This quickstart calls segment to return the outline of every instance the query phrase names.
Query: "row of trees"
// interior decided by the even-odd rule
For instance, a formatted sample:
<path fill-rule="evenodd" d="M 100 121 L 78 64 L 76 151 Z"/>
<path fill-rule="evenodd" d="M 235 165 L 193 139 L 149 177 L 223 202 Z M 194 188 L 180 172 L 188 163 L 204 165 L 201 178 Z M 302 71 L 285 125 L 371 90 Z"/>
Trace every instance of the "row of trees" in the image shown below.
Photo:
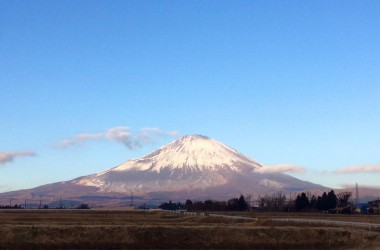
<path fill-rule="evenodd" d="M 16 205 L 13 206 L 7 205 L 4 206 L 0 205 L 0 209 L 22 209 L 21 205 L 14 204 Z"/>
<path fill-rule="evenodd" d="M 300 211 L 313 209 L 315 210 L 328 211 L 328 210 L 336 208 L 337 204 L 337 196 L 336 196 L 334 191 L 332 190 L 326 194 L 326 192 L 325 192 L 320 196 L 316 197 L 315 195 L 312 195 L 310 199 L 307 197 L 306 193 L 302 193 L 297 195 L 294 206 L 295 210 Z"/>
<path fill-rule="evenodd" d="M 258 209 L 266 211 L 318 211 L 330 211 L 334 209 L 340 208 L 344 208 L 352 205 L 349 201 L 352 194 L 351 192 L 343 192 L 336 195 L 333 189 L 327 193 L 325 192 L 320 196 L 311 195 L 310 193 L 304 193 L 298 194 L 293 201 L 290 196 L 289 199 L 282 193 L 278 193 L 271 196 L 266 195 L 258 198 Z"/>
<path fill-rule="evenodd" d="M 284 194 L 280 193 L 259 197 L 256 201 L 258 205 L 253 208 L 263 211 L 335 211 L 339 210 L 342 213 L 349 213 L 353 211 L 353 206 L 349 201 L 352 194 L 351 192 L 343 192 L 336 195 L 333 189 L 327 193 L 325 192 L 320 196 L 313 195 L 304 192 L 299 194 L 293 200 L 292 197 L 287 198 Z M 250 203 L 251 197 L 248 195 L 246 199 L 242 194 L 239 198 L 234 198 L 227 201 L 215 201 L 211 200 L 201 201 L 194 201 L 188 200 L 183 204 L 179 202 L 177 203 L 172 203 L 171 201 L 162 203 L 159 208 L 167 210 L 172 210 L 185 209 L 189 211 L 244 211 L 252 208 Z"/>
<path fill-rule="evenodd" d="M 245 197 L 242 195 L 238 198 L 233 198 L 227 201 L 215 201 L 211 200 L 201 201 L 196 201 L 186 200 L 185 204 L 177 203 L 172 203 L 170 200 L 168 203 L 164 202 L 158 207 L 165 210 L 172 210 L 185 209 L 189 211 L 243 211 L 248 210 L 250 206 Z"/>
<path fill-rule="evenodd" d="M 308 210 L 330 211 L 336 209 L 350 208 L 353 207 L 349 200 L 352 194 L 351 192 L 343 192 L 336 195 L 333 189 L 327 193 L 325 192 L 320 196 L 317 197 L 313 194 L 309 200 L 308 196 L 304 193 L 297 195 L 295 202 L 295 210 L 299 211 Z M 349 212 L 347 209 L 347 211 L 343 210 L 342 212 Z"/>
<path fill-rule="evenodd" d="M 15 204 L 14 206 L 4 205 L 6 206 L 0 205 L 0 209 L 25 209 L 25 207 L 20 206 L 22 205 Z M 76 209 L 90 209 L 90 208 L 88 204 L 81 204 L 77 206 Z M 38 209 L 49 209 L 49 206 L 47 205 L 42 206 L 38 207 Z M 62 207 L 63 206 L 59 207 L 54 208 L 56 209 L 63 209 L 66 207 Z"/>

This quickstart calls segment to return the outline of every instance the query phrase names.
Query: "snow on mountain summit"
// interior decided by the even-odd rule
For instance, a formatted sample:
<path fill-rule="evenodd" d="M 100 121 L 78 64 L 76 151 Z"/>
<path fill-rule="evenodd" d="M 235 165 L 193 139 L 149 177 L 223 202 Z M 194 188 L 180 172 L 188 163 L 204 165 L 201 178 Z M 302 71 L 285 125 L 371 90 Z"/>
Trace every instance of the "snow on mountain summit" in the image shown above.
<path fill-rule="evenodd" d="M 166 145 L 139 159 L 132 159 L 123 164 L 103 172 L 74 179 L 70 183 L 84 187 L 95 187 L 100 192 L 108 193 L 110 192 L 123 193 L 132 191 L 139 194 L 179 193 L 183 192 L 188 196 L 194 195 L 194 197 L 203 192 L 218 194 L 224 197 L 238 193 L 249 192 L 275 192 L 279 190 L 314 188 L 318 186 L 281 173 L 259 173 L 253 170 L 263 167 L 262 165 L 238 152 L 234 149 L 206 136 L 196 135 L 188 135 Z"/>
<path fill-rule="evenodd" d="M 233 171 L 239 172 L 241 171 L 240 166 L 250 166 L 253 168 L 260 167 L 260 164 L 246 157 L 235 150 L 215 140 L 205 136 L 199 135 L 188 135 L 158 149 L 142 158 L 131 160 L 117 167 L 112 169 L 112 171 L 122 171 L 134 169 L 139 170 L 147 170 L 160 172 L 163 168 L 178 169 L 184 168 L 195 171 L 208 171 L 217 170 L 221 167 L 226 167 Z"/>
<path fill-rule="evenodd" d="M 261 167 L 260 164 L 246 157 L 237 151 L 215 140 L 205 136 L 197 135 L 188 135 L 159 148 L 151 153 L 139 159 L 132 159 L 123 164 L 100 173 L 84 177 L 74 180 L 74 183 L 86 186 L 94 186 L 99 188 L 103 191 L 107 191 L 122 192 L 126 190 L 144 191 L 151 190 L 177 190 L 185 188 L 203 188 L 225 184 L 231 176 L 238 174 L 248 174 L 252 173 L 254 169 Z"/>

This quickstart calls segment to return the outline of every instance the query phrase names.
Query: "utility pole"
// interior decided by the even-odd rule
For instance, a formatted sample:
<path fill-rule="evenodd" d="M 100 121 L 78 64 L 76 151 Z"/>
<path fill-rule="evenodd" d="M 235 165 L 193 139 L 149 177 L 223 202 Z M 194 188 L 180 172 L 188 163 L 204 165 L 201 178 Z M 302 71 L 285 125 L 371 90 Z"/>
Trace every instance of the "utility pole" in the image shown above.
<path fill-rule="evenodd" d="M 355 192 L 355 197 L 356 195 L 355 200 L 355 206 L 358 206 L 359 204 L 359 196 L 358 183 L 356 183 Z"/>
<path fill-rule="evenodd" d="M 133 209 L 133 191 L 131 191 L 131 206 Z"/>

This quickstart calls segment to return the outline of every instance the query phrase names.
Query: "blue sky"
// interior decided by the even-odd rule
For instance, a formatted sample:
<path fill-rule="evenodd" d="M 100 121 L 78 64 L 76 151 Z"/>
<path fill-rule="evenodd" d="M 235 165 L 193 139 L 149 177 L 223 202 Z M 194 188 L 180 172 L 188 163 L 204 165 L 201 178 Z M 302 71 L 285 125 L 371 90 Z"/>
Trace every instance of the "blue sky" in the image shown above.
<path fill-rule="evenodd" d="M 256 160 L 275 169 L 284 164 L 304 169 L 303 173 L 286 172 L 299 178 L 333 187 L 339 187 L 357 182 L 361 185 L 379 185 L 380 165 L 380 7 L 380 1 L 119 1 L 13 1 L 3 0 L 0 4 L 0 192 L 32 187 L 52 182 L 67 180 L 111 168 L 132 158 L 137 158 L 174 139 L 176 135 L 201 134 L 217 139 Z"/>

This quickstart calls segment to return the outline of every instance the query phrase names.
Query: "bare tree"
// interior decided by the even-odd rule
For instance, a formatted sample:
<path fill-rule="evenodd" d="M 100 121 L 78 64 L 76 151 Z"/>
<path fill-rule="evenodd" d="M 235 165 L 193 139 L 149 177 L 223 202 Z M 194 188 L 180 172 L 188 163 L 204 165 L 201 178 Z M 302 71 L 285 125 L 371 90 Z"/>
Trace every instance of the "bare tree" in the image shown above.
<path fill-rule="evenodd" d="M 338 203 L 338 207 L 344 207 L 348 205 L 349 205 L 349 199 L 351 198 L 352 194 L 352 192 L 342 192 L 337 194 Z"/>

